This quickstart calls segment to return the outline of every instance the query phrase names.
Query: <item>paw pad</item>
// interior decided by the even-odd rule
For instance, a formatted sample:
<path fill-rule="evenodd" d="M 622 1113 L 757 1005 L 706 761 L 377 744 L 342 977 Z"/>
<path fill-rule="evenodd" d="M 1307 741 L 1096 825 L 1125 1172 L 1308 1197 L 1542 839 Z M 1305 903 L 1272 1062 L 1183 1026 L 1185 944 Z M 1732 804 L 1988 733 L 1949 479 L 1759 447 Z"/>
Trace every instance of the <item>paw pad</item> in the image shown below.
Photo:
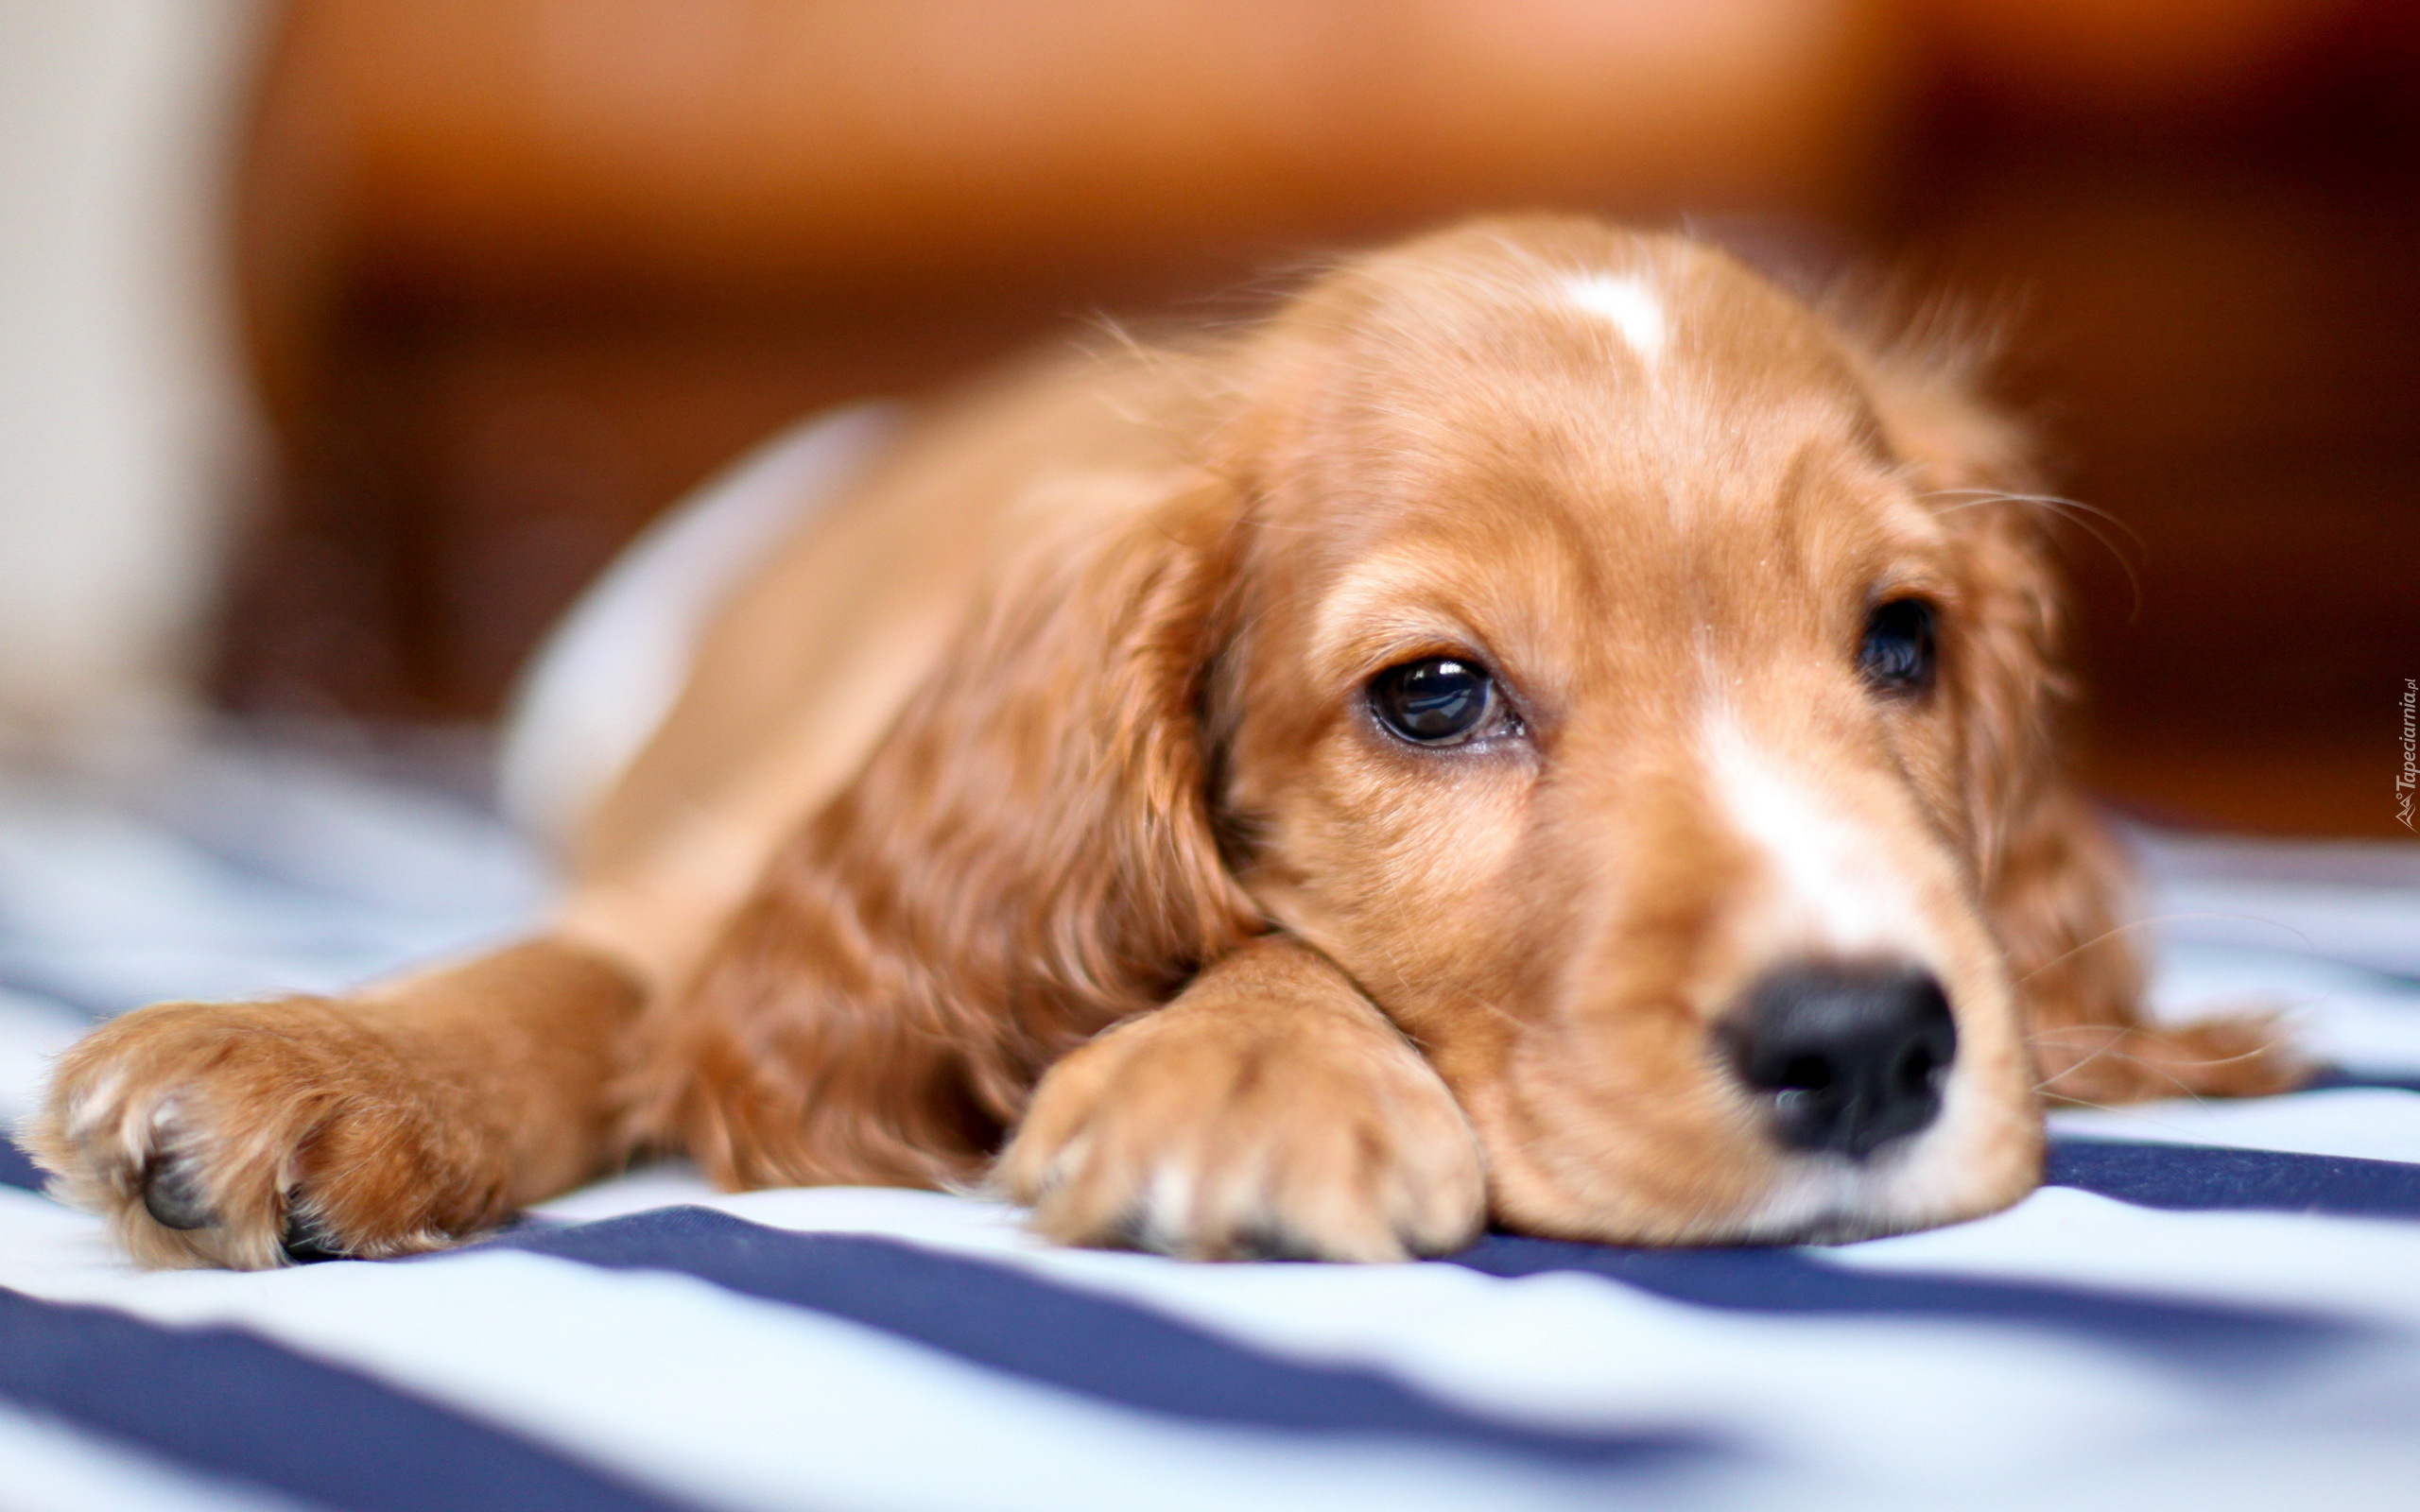
<path fill-rule="evenodd" d="M 139 1179 L 143 1204 L 152 1219 L 166 1228 L 188 1232 L 216 1226 L 219 1217 L 208 1201 L 199 1163 L 168 1151 L 154 1151 L 145 1161 Z"/>

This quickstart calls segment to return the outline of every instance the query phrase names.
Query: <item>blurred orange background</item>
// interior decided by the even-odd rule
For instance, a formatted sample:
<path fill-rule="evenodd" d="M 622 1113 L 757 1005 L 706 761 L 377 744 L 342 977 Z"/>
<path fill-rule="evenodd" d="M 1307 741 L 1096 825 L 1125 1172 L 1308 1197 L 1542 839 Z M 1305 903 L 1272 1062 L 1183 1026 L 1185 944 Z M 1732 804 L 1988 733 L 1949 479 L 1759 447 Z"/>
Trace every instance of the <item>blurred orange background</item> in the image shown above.
<path fill-rule="evenodd" d="M 2420 662 L 2420 9 L 2392 0 L 294 0 L 259 88 L 237 215 L 249 338 L 278 440 L 277 479 L 244 544 L 216 681 L 234 708 L 414 719 L 490 715 L 546 622 L 647 519 L 750 442 L 810 407 L 873 393 L 914 394 L 1092 316 L 1227 318 L 1266 297 L 1271 268 L 1476 209 L 1556 207 L 1697 227 L 1799 277 L 1874 269 L 1977 300 L 2011 331 L 2006 395 L 2043 433 L 2066 490 L 2122 523 L 2070 541 L 2092 700 L 2085 750 L 2103 791 L 2149 816 L 2236 829 L 2392 835 L 2402 681 Z"/>

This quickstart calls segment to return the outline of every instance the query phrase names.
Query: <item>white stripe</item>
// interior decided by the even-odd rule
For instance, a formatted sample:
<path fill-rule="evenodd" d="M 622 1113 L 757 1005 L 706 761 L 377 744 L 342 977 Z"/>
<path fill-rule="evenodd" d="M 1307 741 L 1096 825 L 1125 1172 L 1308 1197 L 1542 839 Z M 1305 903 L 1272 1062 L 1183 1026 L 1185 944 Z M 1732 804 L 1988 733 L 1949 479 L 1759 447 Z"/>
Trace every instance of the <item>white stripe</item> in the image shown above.
<path fill-rule="evenodd" d="M 1844 1246 L 1826 1252 L 1840 1263 L 1875 1270 L 1955 1274 L 2008 1280 L 2105 1287 L 2171 1299 L 2290 1309 L 2359 1317 L 2407 1328 L 2420 1325 L 2420 1223 L 2246 1211 L 2170 1211 L 2138 1207 L 2071 1188 L 2048 1188 L 2008 1212 L 1972 1224 Z M 2420 1363 L 2405 1340 L 2407 1363 Z M 2420 1417 L 2420 1398 L 2407 1403 Z"/>
<path fill-rule="evenodd" d="M 2290 885 L 2229 879 L 2178 879 L 2161 886 L 2169 935 L 2177 939 L 2282 950 L 2407 974 L 2420 974 L 2420 889 L 2301 884 Z"/>
<path fill-rule="evenodd" d="M 0 1135 L 40 1106 L 52 1060 L 94 1026 L 89 1019 L 43 1001 L 0 989 Z"/>
<path fill-rule="evenodd" d="M 2202 1101 L 2176 1099 L 2113 1109 L 2063 1109 L 2050 1115 L 2054 1132 L 2147 1142 L 2239 1147 L 2406 1162 L 2420 1162 L 2420 1094 L 2397 1090 L 2338 1089 L 2279 1098 Z"/>

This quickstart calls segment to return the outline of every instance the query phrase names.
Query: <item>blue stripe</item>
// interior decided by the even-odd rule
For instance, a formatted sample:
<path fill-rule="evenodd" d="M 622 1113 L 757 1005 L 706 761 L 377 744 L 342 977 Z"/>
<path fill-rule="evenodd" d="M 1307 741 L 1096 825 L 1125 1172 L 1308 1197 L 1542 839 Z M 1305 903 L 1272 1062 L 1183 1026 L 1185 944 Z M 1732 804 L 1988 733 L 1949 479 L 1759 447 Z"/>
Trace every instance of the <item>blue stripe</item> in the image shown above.
<path fill-rule="evenodd" d="M 2390 1090 L 2420 1093 L 2420 1074 L 2360 1073 L 2338 1068 L 2329 1068 L 2317 1073 L 2300 1091 L 2360 1090 Z"/>
<path fill-rule="evenodd" d="M 9 1140 L 0 1137 L 0 1184 L 38 1192 L 43 1191 L 47 1178 L 27 1155 Z"/>
<path fill-rule="evenodd" d="M 2355 1330 L 2337 1321 L 2276 1311 L 2182 1303 L 2067 1287 L 1853 1269 L 1833 1263 L 1802 1247 L 1645 1249 L 1496 1235 L 1450 1261 L 1502 1278 L 1567 1270 L 1603 1276 L 1668 1298 L 1707 1307 L 1765 1313 L 1898 1317 L 2045 1328 L 2136 1348 L 2190 1363 L 2238 1363 L 2256 1358 L 2299 1360 L 2319 1347 L 2349 1339 Z"/>
<path fill-rule="evenodd" d="M 667 1512 L 679 1506 L 470 1418 L 232 1328 L 168 1329 L 104 1309 L 47 1302 L 0 1288 L 0 1396 L 188 1464 L 336 1508 L 389 1512 Z"/>
<path fill-rule="evenodd" d="M 1150 1310 L 1042 1281 L 1014 1269 L 874 1237 L 795 1232 L 766 1228 L 705 1209 L 683 1206 L 489 1243 L 605 1267 L 673 1270 L 756 1298 L 806 1308 L 906 1337 L 971 1363 L 1132 1409 L 1264 1430 L 1395 1435 L 1601 1466 L 1662 1469 L 1709 1446 L 1676 1434 L 1565 1434 L 1528 1428 L 1458 1411 L 1374 1372 L 1298 1364 L 1250 1349 Z"/>
<path fill-rule="evenodd" d="M 2420 1218 L 2420 1164 L 2253 1149 L 2061 1138 L 2051 1145 L 2047 1182 L 2077 1188 L 2133 1204 L 2174 1211 L 2257 1211 L 2361 1217 Z"/>

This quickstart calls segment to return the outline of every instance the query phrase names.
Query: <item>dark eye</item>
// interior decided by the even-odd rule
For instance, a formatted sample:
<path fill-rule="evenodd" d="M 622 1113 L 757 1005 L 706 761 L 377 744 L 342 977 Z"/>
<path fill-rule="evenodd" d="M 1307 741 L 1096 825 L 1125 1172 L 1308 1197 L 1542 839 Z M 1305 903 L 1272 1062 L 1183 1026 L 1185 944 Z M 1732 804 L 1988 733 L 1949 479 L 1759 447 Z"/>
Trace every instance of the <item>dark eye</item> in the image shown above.
<path fill-rule="evenodd" d="M 1392 732 L 1414 744 L 1447 747 L 1466 740 L 1482 729 L 1495 702 L 1493 680 L 1481 666 L 1450 658 L 1433 657 L 1408 662 L 1380 673 L 1370 685 L 1371 703 L 1379 719 Z"/>
<path fill-rule="evenodd" d="M 1936 656 L 1936 611 L 1929 602 L 1915 597 L 1882 602 L 1870 612 L 1858 654 L 1859 669 L 1870 684 L 1880 692 L 1919 693 L 1932 684 Z"/>

